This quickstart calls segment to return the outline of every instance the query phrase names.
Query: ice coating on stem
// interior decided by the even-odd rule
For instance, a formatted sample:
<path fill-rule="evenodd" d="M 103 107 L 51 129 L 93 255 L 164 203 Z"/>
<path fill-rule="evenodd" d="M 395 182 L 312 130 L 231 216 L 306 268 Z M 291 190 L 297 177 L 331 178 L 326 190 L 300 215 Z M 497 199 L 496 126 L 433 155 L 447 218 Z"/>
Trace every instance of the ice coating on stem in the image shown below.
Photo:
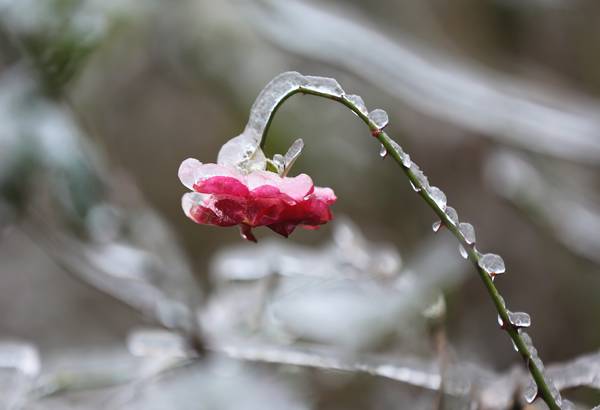
<path fill-rule="evenodd" d="M 526 401 L 530 404 L 534 402 L 538 395 L 538 387 L 535 381 L 532 377 L 529 377 L 527 386 L 524 389 L 523 394 Z"/>
<path fill-rule="evenodd" d="M 505 271 L 505 265 L 503 260 L 500 256 L 496 254 L 489 253 L 482 256 L 481 257 L 478 262 L 479 267 L 485 271 L 488 275 L 493 276 L 504 273 Z"/>
<path fill-rule="evenodd" d="M 302 85 L 303 88 L 330 96 L 341 97 L 344 95 L 344 91 L 336 79 L 331 78 L 315 76 L 303 76 L 304 83 Z"/>
<path fill-rule="evenodd" d="M 460 223 L 459 226 L 459 230 L 463 236 L 465 240 L 468 245 L 472 245 L 475 244 L 476 240 L 476 236 L 474 227 L 469 223 Z"/>
<path fill-rule="evenodd" d="M 447 199 L 446 196 L 442 190 L 437 187 L 433 186 L 432 186 L 427 189 L 427 190 L 429 194 L 439 208 L 443 211 L 445 211 L 447 203 Z"/>
<path fill-rule="evenodd" d="M 389 118 L 387 112 L 381 109 L 375 109 L 368 114 L 368 118 L 373 122 L 376 127 L 380 130 L 384 129 L 388 124 L 389 122 Z"/>
<path fill-rule="evenodd" d="M 529 314 L 525 312 L 510 312 L 509 310 L 508 314 L 509 320 L 511 324 L 515 327 L 520 328 L 526 328 L 531 326 L 531 318 Z"/>
<path fill-rule="evenodd" d="M 459 223 L 459 219 L 457 211 L 452 207 L 450 207 L 448 206 L 445 211 L 445 213 L 446 215 L 453 225 L 457 226 Z"/>
<path fill-rule="evenodd" d="M 419 186 L 414 185 L 411 180 L 411 184 L 415 192 L 420 192 L 422 188 L 428 189 L 429 185 L 429 183 L 428 179 L 416 163 L 412 162 L 411 161 L 410 169 L 419 183 L 421 185 Z"/>
<path fill-rule="evenodd" d="M 219 151 L 218 164 L 235 166 L 246 172 L 250 172 L 254 170 L 264 170 L 266 166 L 266 159 L 260 148 L 260 144 L 273 113 L 282 102 L 286 98 L 292 93 L 298 91 L 302 88 L 331 96 L 340 97 L 344 95 L 344 91 L 335 79 L 315 76 L 305 76 L 297 72 L 286 72 L 277 76 L 266 85 L 264 89 L 260 92 L 251 109 L 249 120 L 242 134 L 228 141 Z"/>
<path fill-rule="evenodd" d="M 346 100 L 350 101 L 355 107 L 359 109 L 360 112 L 366 116 L 368 116 L 368 110 L 365 104 L 363 98 L 358 95 L 350 94 L 352 95 L 347 95 L 345 96 Z"/>

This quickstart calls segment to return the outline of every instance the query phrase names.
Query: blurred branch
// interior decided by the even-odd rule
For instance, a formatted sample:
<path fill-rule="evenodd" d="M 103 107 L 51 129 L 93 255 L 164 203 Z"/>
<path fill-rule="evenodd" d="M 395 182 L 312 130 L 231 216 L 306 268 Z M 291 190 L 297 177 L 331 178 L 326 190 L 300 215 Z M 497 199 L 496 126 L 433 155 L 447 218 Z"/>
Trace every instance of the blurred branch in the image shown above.
<path fill-rule="evenodd" d="M 563 185 L 559 188 L 556 183 L 556 179 L 546 175 L 531 162 L 526 161 L 526 159 L 507 150 L 503 150 L 493 154 L 486 163 L 485 176 L 497 194 L 508 200 L 572 253 L 600 265 L 600 208 L 591 201 L 582 193 L 571 192 L 570 188 Z M 585 191 L 593 192 L 593 187 L 584 187 Z"/>
<path fill-rule="evenodd" d="M 352 21 L 344 11 L 336 9 L 329 11 L 324 7 L 301 0 L 278 1 L 268 0 L 238 1 L 248 21 L 254 28 L 284 49 L 347 69 L 427 114 L 447 120 L 503 143 L 560 158 L 595 164 L 600 162 L 600 122 L 598 115 L 600 104 L 585 97 L 560 94 L 556 97 L 541 95 L 532 84 L 494 72 L 402 39 L 391 39 L 362 21 Z"/>

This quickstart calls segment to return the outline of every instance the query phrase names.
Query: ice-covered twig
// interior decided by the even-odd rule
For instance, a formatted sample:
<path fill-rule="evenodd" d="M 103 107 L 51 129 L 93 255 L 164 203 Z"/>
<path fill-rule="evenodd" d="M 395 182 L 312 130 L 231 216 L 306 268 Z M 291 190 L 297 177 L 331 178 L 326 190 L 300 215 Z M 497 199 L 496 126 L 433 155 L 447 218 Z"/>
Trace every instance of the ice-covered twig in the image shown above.
<path fill-rule="evenodd" d="M 446 195 L 439 188 L 430 185 L 427 177 L 394 140 L 389 137 L 383 129 L 388 123 L 387 114 L 381 110 L 368 111 L 360 98 L 346 94 L 335 79 L 305 76 L 295 72 L 282 73 L 271 81 L 260 94 L 253 106 L 248 124 L 243 134 L 245 147 L 244 152 L 251 155 L 235 160 L 246 161 L 265 144 L 268 128 L 275 113 L 282 103 L 291 96 L 299 93 L 323 97 L 340 103 L 346 106 L 368 126 L 372 136 L 378 140 L 407 176 L 413 188 L 432 209 L 451 233 L 458 239 L 463 253 L 475 266 L 498 312 L 498 322 L 511 338 L 515 348 L 522 356 L 535 383 L 526 398 L 531 401 L 540 396 L 552 410 L 560 409 L 561 395 L 544 373 L 544 368 L 530 337 L 520 329 L 524 323 L 514 321 L 514 315 L 508 310 L 504 301 L 494 283 L 495 276 L 505 272 L 504 262 L 500 256 L 491 253 L 483 254 L 476 249 L 474 230 L 471 226 L 460 225 L 456 211 L 447 205 Z"/>

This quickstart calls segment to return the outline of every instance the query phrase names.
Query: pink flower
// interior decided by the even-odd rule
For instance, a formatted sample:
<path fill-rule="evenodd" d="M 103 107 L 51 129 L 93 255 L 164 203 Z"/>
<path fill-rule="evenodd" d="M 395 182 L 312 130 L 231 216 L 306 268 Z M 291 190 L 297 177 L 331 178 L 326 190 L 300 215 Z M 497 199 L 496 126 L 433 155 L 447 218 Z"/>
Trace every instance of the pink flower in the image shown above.
<path fill-rule="evenodd" d="M 248 240 L 257 242 L 251 231 L 253 227 L 266 226 L 287 238 L 298 226 L 308 229 L 316 229 L 332 219 L 332 214 L 329 208 L 337 199 L 333 191 L 329 188 L 315 187 L 311 178 L 304 173 L 294 177 L 283 177 L 276 173 L 263 170 L 254 170 L 244 175 L 236 166 L 215 164 L 203 164 L 195 159 L 187 159 L 180 165 L 179 178 L 184 185 L 195 192 L 185 193 L 182 199 L 182 206 L 186 215 L 196 223 L 226 227 L 240 225 L 242 236 Z"/>

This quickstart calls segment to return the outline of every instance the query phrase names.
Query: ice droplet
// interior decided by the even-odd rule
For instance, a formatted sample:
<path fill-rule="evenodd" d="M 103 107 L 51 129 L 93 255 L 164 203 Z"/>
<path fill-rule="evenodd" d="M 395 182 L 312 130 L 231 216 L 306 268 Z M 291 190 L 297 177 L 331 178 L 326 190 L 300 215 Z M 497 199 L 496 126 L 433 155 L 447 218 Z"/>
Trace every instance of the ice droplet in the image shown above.
<path fill-rule="evenodd" d="M 442 221 L 436 221 L 432 224 L 432 228 L 433 232 L 437 233 L 440 229 L 442 225 Z"/>
<path fill-rule="evenodd" d="M 366 116 L 368 116 L 368 110 L 365 104 L 363 98 L 358 95 L 350 94 L 352 95 L 345 95 L 345 98 L 353 104 L 358 108 L 360 112 Z"/>
<path fill-rule="evenodd" d="M 380 147 L 379 155 L 381 158 L 385 158 L 388 154 L 388 152 L 386 148 L 382 143 Z"/>
<path fill-rule="evenodd" d="M 303 76 L 304 81 L 303 88 L 304 88 L 325 94 L 338 97 L 342 97 L 344 95 L 344 91 L 336 79 L 331 78 L 315 76 Z"/>
<path fill-rule="evenodd" d="M 461 245 L 459 245 L 459 252 L 462 258 L 464 259 L 468 259 L 468 253 L 465 248 Z"/>
<path fill-rule="evenodd" d="M 512 345 L 515 352 L 518 352 L 519 348 L 518 350 L 518 347 L 514 341 L 514 340 L 511 339 Z"/>
<path fill-rule="evenodd" d="M 460 223 L 459 226 L 459 230 L 463 236 L 467 244 L 472 245 L 476 242 L 476 236 L 474 227 L 469 223 Z"/>
<path fill-rule="evenodd" d="M 459 218 L 456 210 L 452 207 L 447 207 L 445 211 L 446 214 L 449 219 L 452 223 L 453 225 L 457 226 L 459 223 Z"/>
<path fill-rule="evenodd" d="M 504 322 L 500 314 L 498 314 L 497 319 L 498 324 L 502 329 L 504 326 Z"/>
<path fill-rule="evenodd" d="M 388 124 L 389 122 L 388 114 L 384 110 L 380 109 L 375 109 L 368 114 L 368 118 L 374 123 L 376 127 L 380 130 L 384 129 Z"/>
<path fill-rule="evenodd" d="M 538 390 L 537 384 L 536 384 L 534 379 L 530 377 L 527 385 L 525 388 L 523 393 L 526 401 L 530 404 L 537 398 Z"/>
<path fill-rule="evenodd" d="M 509 320 L 512 325 L 518 328 L 526 328 L 531 326 L 531 320 L 530 315 L 525 312 L 510 312 L 509 310 L 508 314 Z"/>
<path fill-rule="evenodd" d="M 304 147 L 304 141 L 300 138 L 294 141 L 286 153 L 284 157 L 285 171 L 289 170 L 301 153 Z"/>
<path fill-rule="evenodd" d="M 493 277 L 498 274 L 501 274 L 505 272 L 505 265 L 503 260 L 500 256 L 496 254 L 489 253 L 484 255 L 480 258 L 478 263 L 479 267 L 485 271 L 489 275 Z"/>
<path fill-rule="evenodd" d="M 439 208 L 443 211 L 445 211 L 447 203 L 447 200 L 446 196 L 443 191 L 442 191 L 438 188 L 434 186 L 432 186 L 427 190 L 429 194 L 438 207 Z"/>

